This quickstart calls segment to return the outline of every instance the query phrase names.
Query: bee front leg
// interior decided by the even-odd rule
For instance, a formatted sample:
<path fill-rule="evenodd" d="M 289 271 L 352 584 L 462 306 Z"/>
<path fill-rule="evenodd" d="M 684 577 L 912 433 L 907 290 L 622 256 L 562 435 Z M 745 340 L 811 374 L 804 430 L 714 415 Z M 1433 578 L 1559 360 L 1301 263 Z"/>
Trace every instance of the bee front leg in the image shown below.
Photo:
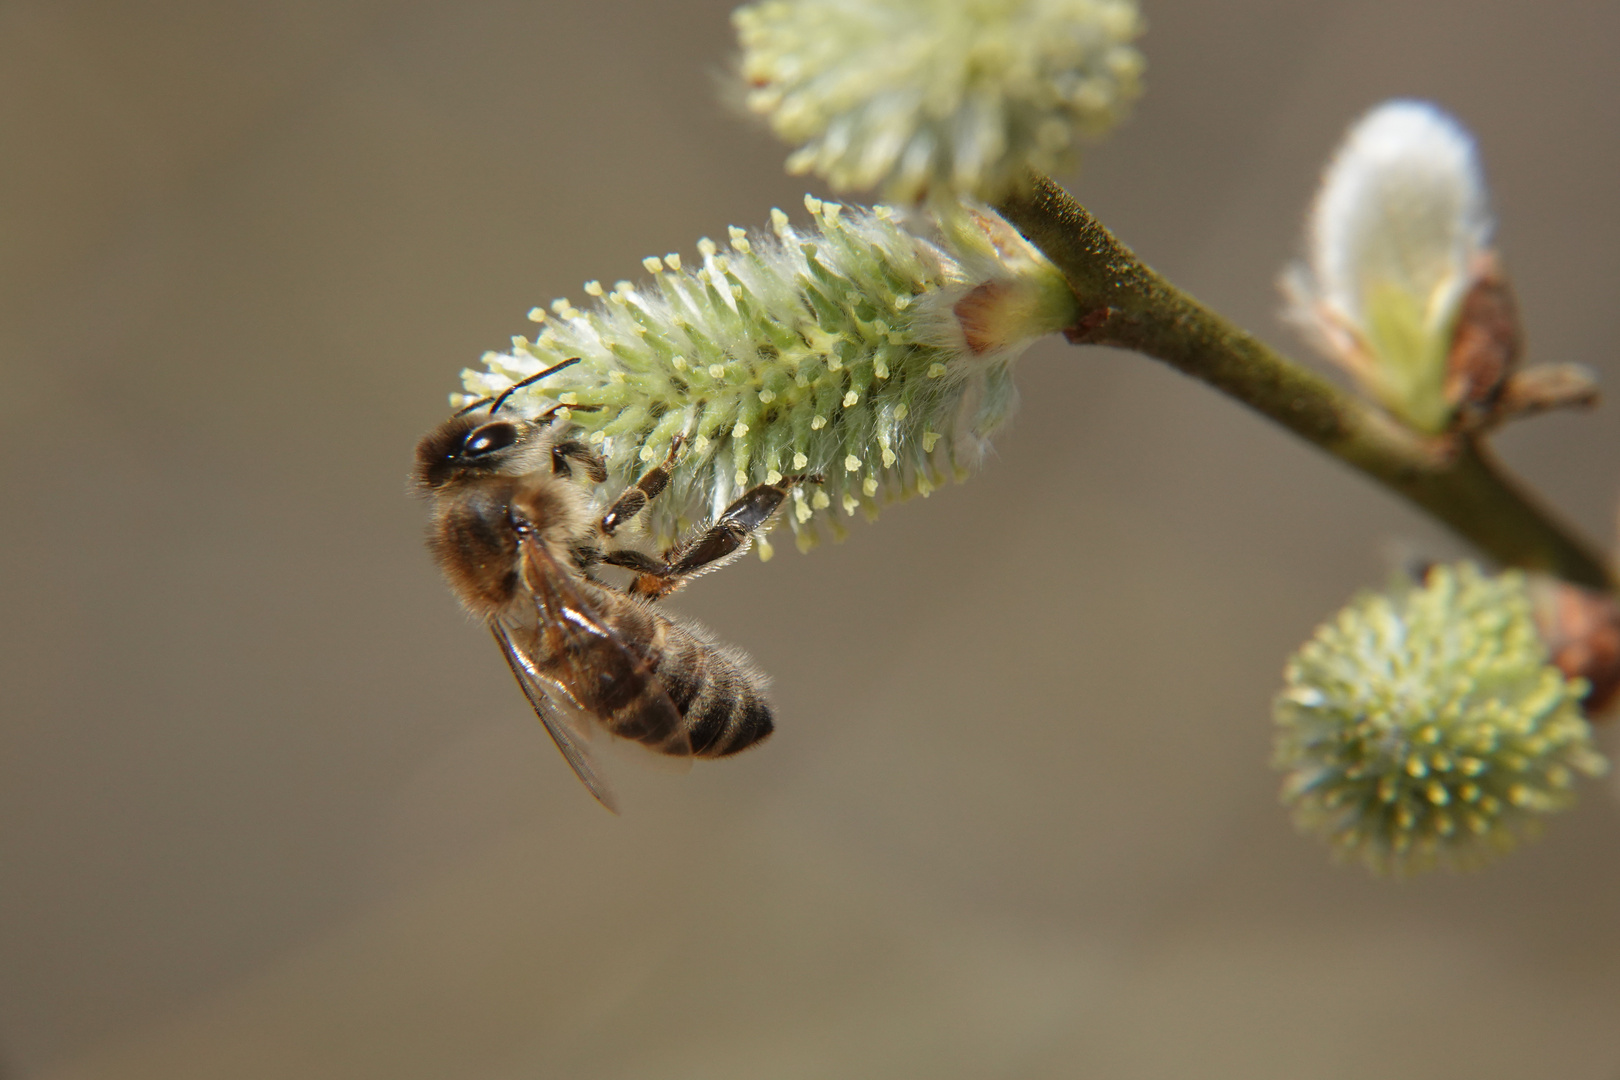
<path fill-rule="evenodd" d="M 586 444 L 577 440 L 567 440 L 554 444 L 551 450 L 553 473 L 564 476 L 572 476 L 572 471 L 570 465 L 571 461 L 580 465 L 593 483 L 602 483 L 608 478 L 608 472 L 604 459 Z"/>
<path fill-rule="evenodd" d="M 631 487 L 621 494 L 600 520 L 600 530 L 609 537 L 622 525 L 636 515 L 654 498 L 664 490 L 670 480 L 678 452 L 684 441 L 684 437 L 678 434 L 672 437 L 670 449 L 664 461 L 650 469 Z"/>

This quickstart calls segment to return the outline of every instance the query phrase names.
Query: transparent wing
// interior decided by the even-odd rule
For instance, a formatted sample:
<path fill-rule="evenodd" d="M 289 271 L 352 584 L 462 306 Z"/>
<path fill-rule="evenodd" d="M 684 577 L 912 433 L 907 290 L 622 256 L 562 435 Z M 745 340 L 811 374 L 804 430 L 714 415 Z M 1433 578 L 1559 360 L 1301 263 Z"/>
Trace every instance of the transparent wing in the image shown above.
<path fill-rule="evenodd" d="M 630 649 L 538 539 L 526 534 L 521 543 L 523 579 L 535 598 L 538 641 L 530 656 L 534 675 L 559 687 L 580 709 L 602 721 L 615 720 L 609 731 L 645 744 L 659 752 L 679 756 L 690 755 L 690 744 L 681 715 L 648 663 Z"/>
<path fill-rule="evenodd" d="M 517 681 L 538 717 L 570 766 L 584 785 L 599 802 L 611 812 L 618 813 L 617 803 L 612 793 L 596 772 L 592 758 L 562 714 L 554 693 L 561 689 L 538 670 L 532 655 L 517 646 L 509 629 L 497 623 L 491 629 Z"/>

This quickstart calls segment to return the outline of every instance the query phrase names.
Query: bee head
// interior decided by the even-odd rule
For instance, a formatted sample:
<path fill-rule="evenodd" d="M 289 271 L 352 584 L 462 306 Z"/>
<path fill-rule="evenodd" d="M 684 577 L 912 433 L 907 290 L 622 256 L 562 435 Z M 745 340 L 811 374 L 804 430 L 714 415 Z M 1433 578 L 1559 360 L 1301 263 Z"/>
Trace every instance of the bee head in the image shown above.
<path fill-rule="evenodd" d="M 496 416 L 480 413 L 452 417 L 422 439 L 417 448 L 415 479 L 420 488 L 435 490 L 455 482 L 502 474 L 513 475 L 530 471 L 548 459 L 550 441 L 544 424 L 512 415 Z"/>
<path fill-rule="evenodd" d="M 481 399 L 468 406 L 423 438 L 418 445 L 414 477 L 419 487 L 431 491 L 459 481 L 468 481 L 495 475 L 518 475 L 538 469 L 550 452 L 552 440 L 546 433 L 556 409 L 534 420 L 499 412 L 515 393 L 581 361 L 577 356 L 535 373 L 515 383 L 492 398 Z"/>

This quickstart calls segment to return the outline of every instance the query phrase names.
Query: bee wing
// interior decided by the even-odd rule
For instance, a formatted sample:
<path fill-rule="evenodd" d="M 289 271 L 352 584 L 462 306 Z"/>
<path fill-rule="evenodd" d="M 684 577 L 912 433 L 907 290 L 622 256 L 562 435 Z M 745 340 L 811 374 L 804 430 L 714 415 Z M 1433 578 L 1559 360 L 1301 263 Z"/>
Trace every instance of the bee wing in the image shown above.
<path fill-rule="evenodd" d="M 591 755 L 578 740 L 574 731 L 561 714 L 558 701 L 554 697 L 555 683 L 539 673 L 533 657 L 518 646 L 507 628 L 497 623 L 491 629 L 517 681 L 538 717 L 579 779 L 599 802 L 611 812 L 618 813 L 617 802 L 608 787 L 596 773 Z"/>
<path fill-rule="evenodd" d="M 557 684 L 580 709 L 605 723 L 612 717 L 611 733 L 642 743 L 664 755 L 687 756 L 692 751 L 682 718 L 650 664 L 629 647 L 568 573 L 533 534 L 524 534 L 520 545 L 522 577 L 535 599 L 541 646 L 534 655 L 536 675 Z"/>

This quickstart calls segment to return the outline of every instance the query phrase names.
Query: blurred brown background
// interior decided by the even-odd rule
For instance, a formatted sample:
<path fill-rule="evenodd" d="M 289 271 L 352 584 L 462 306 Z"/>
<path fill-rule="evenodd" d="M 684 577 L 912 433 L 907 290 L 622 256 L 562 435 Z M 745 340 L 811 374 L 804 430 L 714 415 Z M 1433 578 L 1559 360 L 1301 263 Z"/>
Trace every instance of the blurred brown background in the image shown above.
<path fill-rule="evenodd" d="M 403 482 L 415 438 L 443 415 L 459 369 L 526 328 L 523 312 L 588 280 L 640 276 L 639 260 L 799 205 L 805 184 L 781 175 L 783 149 L 715 104 L 731 40 L 725 2 L 116 2 L 0 1 L 0 433 L 6 462 L 0 528 L 0 1054 L 9 1080 L 973 1077 L 1602 1078 L 1620 1076 L 1620 816 L 1612 784 L 1594 784 L 1542 842 L 1475 878 L 1375 882 L 1295 833 L 1275 800 L 1268 711 L 1285 655 L 1355 589 L 1383 580 L 1391 549 L 1450 555 L 1453 543 L 1385 494 L 1212 394 L 1140 358 L 1043 342 L 1020 365 L 1024 408 L 974 482 L 891 510 L 840 546 L 747 563 L 701 583 L 679 606 L 751 649 L 776 679 L 780 734 L 762 750 L 680 776 L 618 770 L 630 812 L 614 820 L 570 777 L 483 633 L 463 619 L 420 548 L 421 511 Z M 1076 190 L 1153 264 L 1242 323 L 1302 354 L 1275 318 L 1275 286 L 1322 162 L 1352 118 L 1389 95 L 1431 96 L 1479 134 L 1536 358 L 1592 364 L 1618 385 L 1620 7 L 1583 1 L 1149 2 L 1149 91 L 1129 126 L 1091 153 Z M 1509 460 L 1594 535 L 1612 534 L 1620 408 L 1529 423 L 1499 440 Z"/>

